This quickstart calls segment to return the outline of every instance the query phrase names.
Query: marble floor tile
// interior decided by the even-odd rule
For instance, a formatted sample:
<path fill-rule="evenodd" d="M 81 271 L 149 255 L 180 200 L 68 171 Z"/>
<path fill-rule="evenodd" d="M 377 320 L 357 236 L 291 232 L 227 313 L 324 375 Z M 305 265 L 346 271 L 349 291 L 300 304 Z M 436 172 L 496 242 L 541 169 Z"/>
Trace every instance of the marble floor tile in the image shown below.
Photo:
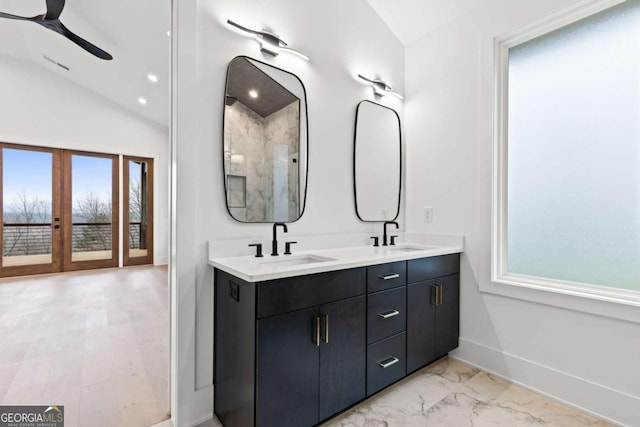
<path fill-rule="evenodd" d="M 417 372 L 374 397 L 323 424 L 322 427 L 418 427 L 431 426 L 446 427 L 450 426 L 497 427 L 543 426 L 548 427 L 611 426 L 605 422 L 476 369 L 453 359 L 444 358 Z"/>
<path fill-rule="evenodd" d="M 326 422 L 320 427 L 465 427 L 523 427 L 536 426 L 555 427 L 610 426 L 610 424 L 476 369 L 454 359 L 444 358 L 413 374 L 370 399 Z M 221 423 L 215 418 L 197 427 L 222 427 Z"/>

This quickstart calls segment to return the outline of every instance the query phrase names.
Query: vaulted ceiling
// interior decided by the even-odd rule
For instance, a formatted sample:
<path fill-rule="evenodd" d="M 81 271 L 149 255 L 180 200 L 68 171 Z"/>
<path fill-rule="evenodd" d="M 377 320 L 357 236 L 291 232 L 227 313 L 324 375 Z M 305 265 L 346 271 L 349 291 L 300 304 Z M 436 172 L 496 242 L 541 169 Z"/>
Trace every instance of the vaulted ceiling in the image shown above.
<path fill-rule="evenodd" d="M 34 23 L 0 18 L 0 61 L 3 56 L 18 58 L 66 78 L 91 91 L 114 102 L 133 113 L 140 115 L 162 126 L 168 126 L 170 110 L 169 102 L 170 56 L 171 39 L 168 34 L 171 20 L 171 0 L 67 0 L 60 19 L 69 30 L 111 54 L 114 60 L 107 61 L 97 58 L 58 34 Z M 29 17 L 46 13 L 45 0 L 0 0 L 0 12 Z M 148 80 L 148 74 L 155 74 L 159 81 L 155 84 Z M 141 105 L 137 100 L 141 97 L 147 99 L 147 105 Z M 56 62 L 66 66 L 69 70 L 59 67 Z"/>
<path fill-rule="evenodd" d="M 170 44 L 171 0 L 67 0 L 60 19 L 70 30 L 113 55 L 113 61 L 105 61 L 93 56 L 58 34 L 30 22 L 0 19 L 0 58 L 7 56 L 18 58 L 57 74 L 116 103 L 126 109 L 164 126 L 169 123 Z M 469 11 L 483 0 L 367 0 L 404 45 L 408 45 L 439 27 L 452 21 Z M 46 12 L 45 0 L 0 0 L 0 11 L 20 16 L 34 16 Z M 154 84 L 147 79 L 148 73 L 158 76 L 158 83 Z M 143 106 L 137 101 L 141 96 L 149 102 Z M 55 64 L 57 62 L 69 68 L 69 71 Z"/>
<path fill-rule="evenodd" d="M 421 38 L 430 32 L 456 19 L 472 10 L 476 6 L 483 0 L 367 0 L 398 38 L 406 46 Z"/>

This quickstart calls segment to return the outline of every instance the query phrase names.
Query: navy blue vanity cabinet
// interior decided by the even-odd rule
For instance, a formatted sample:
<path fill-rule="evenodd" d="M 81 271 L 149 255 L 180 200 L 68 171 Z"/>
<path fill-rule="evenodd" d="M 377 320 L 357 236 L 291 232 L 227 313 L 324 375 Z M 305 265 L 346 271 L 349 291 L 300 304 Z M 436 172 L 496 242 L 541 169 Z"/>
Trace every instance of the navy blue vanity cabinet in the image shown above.
<path fill-rule="evenodd" d="M 290 425 L 311 426 L 365 398 L 365 327 L 366 305 L 365 295 L 258 320 L 257 395 L 257 426 L 277 426 Z"/>
<path fill-rule="evenodd" d="M 215 411 L 225 427 L 269 426 L 312 426 L 365 398 L 366 392 L 366 273 L 364 268 L 360 268 L 253 283 L 245 282 L 216 269 L 215 382 Z M 244 321 L 233 317 L 231 313 L 251 320 Z"/>
<path fill-rule="evenodd" d="M 367 382 L 367 397 L 373 394 L 406 376 L 406 327 L 407 313 L 406 309 L 407 289 L 407 261 L 401 261 L 367 267 Z"/>
<path fill-rule="evenodd" d="M 459 323 L 459 254 L 455 254 L 258 282 L 246 282 L 219 269 L 215 269 L 214 411 L 225 427 L 314 426 L 385 388 L 457 347 Z"/>
<path fill-rule="evenodd" d="M 408 261 L 407 270 L 408 283 L 407 292 L 407 374 L 417 370 L 458 347 L 459 327 L 459 311 L 460 289 L 459 270 L 460 254 L 453 254 L 441 256 Z"/>

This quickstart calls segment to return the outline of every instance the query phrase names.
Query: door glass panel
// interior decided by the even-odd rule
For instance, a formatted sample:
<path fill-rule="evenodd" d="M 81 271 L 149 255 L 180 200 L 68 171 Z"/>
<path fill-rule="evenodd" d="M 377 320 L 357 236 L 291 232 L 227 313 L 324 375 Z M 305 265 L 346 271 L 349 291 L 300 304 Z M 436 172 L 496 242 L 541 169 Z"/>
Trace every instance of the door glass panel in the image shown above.
<path fill-rule="evenodd" d="M 128 164 L 129 170 L 129 243 L 129 258 L 148 256 L 147 242 L 148 220 L 148 193 L 147 170 L 148 166 L 147 162 L 139 161 L 129 160 Z"/>
<path fill-rule="evenodd" d="M 52 175 L 53 153 L 3 148 L 2 153 L 3 228 L 2 239 L 2 266 L 7 267 L 46 264 L 52 263 Z"/>
<path fill-rule="evenodd" d="M 113 255 L 112 238 L 112 172 L 113 164 L 112 159 L 79 155 L 72 155 L 71 169 L 72 177 L 71 182 L 72 190 L 72 254 L 71 258 L 72 262 L 111 259 Z"/>

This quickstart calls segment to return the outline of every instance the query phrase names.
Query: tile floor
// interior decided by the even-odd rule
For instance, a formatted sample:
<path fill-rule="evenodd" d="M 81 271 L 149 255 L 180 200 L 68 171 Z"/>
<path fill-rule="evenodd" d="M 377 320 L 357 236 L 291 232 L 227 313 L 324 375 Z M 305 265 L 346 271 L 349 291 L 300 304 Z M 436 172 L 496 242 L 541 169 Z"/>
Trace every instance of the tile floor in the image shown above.
<path fill-rule="evenodd" d="M 610 424 L 515 385 L 509 383 L 453 359 L 444 358 L 421 370 L 370 399 L 325 423 L 321 427 L 354 427 L 358 426 L 375 427 L 458 427 L 462 426 L 483 427 L 504 426 L 508 427 L 533 426 L 557 427 L 610 426 Z M 200 425 L 199 427 L 221 427 L 220 423 L 214 420 Z"/>
<path fill-rule="evenodd" d="M 169 366 L 169 300 L 166 268 L 145 266 L 122 269 L 108 269 L 7 279 L 0 279 L 0 405 L 65 405 L 65 427 L 106 426 L 146 427 L 167 418 L 169 411 L 168 380 Z"/>

